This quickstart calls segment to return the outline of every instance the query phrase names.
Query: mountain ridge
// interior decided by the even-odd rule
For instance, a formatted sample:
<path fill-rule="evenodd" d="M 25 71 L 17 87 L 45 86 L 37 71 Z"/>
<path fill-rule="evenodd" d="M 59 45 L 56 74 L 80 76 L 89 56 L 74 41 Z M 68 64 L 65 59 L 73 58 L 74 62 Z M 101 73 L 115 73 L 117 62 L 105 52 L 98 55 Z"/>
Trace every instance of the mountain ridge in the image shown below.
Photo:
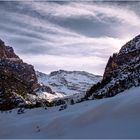
<path fill-rule="evenodd" d="M 1 39 L 0 42 L 0 110 L 5 110 L 15 108 L 19 106 L 26 106 L 35 105 L 38 101 L 36 93 L 37 90 L 44 90 L 50 93 L 53 93 L 51 89 L 50 88 L 45 86 L 41 86 L 38 82 L 35 72 L 34 68 L 33 66 L 26 63 L 16 55 L 12 47 L 6 46 L 4 42 Z M 34 101 L 30 100 L 30 97 L 28 96 L 36 96 L 36 98 Z"/>
<path fill-rule="evenodd" d="M 140 84 L 140 42 L 140 35 L 137 36 L 128 42 L 120 49 L 119 53 L 114 53 L 113 56 L 110 56 L 105 69 L 102 81 L 91 87 L 91 89 L 87 91 L 85 98 L 99 99 L 102 98 L 115 96 L 117 94 L 133 86 L 139 86 Z"/>
<path fill-rule="evenodd" d="M 93 83 L 96 83 L 101 80 L 102 76 L 96 75 L 83 71 L 73 71 L 59 70 L 57 71 L 51 72 L 50 74 L 46 74 L 36 71 L 36 73 L 39 83 L 50 87 L 55 93 L 59 93 L 64 96 L 62 97 L 65 98 L 65 97 L 67 98 L 71 96 L 72 98 L 73 94 L 75 97 L 76 95 L 80 98 L 84 97 L 86 90 L 87 90 L 91 87 Z"/>

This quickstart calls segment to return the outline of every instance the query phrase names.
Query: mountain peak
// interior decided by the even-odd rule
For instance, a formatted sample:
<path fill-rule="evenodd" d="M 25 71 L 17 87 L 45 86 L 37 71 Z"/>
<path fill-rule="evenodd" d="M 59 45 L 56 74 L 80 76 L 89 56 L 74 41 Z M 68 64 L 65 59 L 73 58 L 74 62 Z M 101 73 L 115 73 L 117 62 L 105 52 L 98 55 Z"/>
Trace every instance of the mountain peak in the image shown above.
<path fill-rule="evenodd" d="M 97 98 L 110 97 L 115 95 L 133 86 L 139 86 L 140 84 L 140 35 L 138 35 L 123 46 L 122 47 L 118 53 L 112 54 L 114 55 L 110 57 L 106 66 L 105 71 L 103 76 L 103 80 L 92 87 L 91 88 L 88 92 L 87 90 L 87 95 L 88 97 L 92 95 L 93 98 Z"/>
<path fill-rule="evenodd" d="M 24 98 L 27 97 L 27 94 L 35 94 L 34 91 L 38 86 L 38 82 L 36 76 L 33 66 L 23 62 L 14 52 L 13 48 L 5 45 L 3 41 L 1 39 L 0 41 L 0 110 L 4 110 L 16 107 L 18 104 L 23 103 L 25 102 Z"/>
<path fill-rule="evenodd" d="M 121 47 L 123 48 L 121 48 L 119 53 L 127 53 L 140 49 L 140 35 L 137 36 L 128 42 L 123 46 Z"/>
<path fill-rule="evenodd" d="M 101 80 L 102 77 L 98 75 L 97 76 L 87 72 L 83 71 L 73 71 L 59 70 L 57 71 L 51 72 L 50 74 L 46 74 L 48 75 L 38 72 L 36 72 L 37 77 L 40 84 L 43 84 L 50 87 L 56 93 L 56 98 L 62 96 L 66 98 L 74 98 L 75 102 L 76 101 L 79 99 L 80 99 L 85 96 L 85 91 L 91 87 L 93 83 L 96 83 Z"/>
<path fill-rule="evenodd" d="M 0 39 L 0 59 L 4 58 L 5 59 L 9 59 L 13 60 L 17 59 L 19 60 L 20 59 L 15 53 L 12 47 L 6 46 L 4 42 Z M 15 59 L 13 59 L 13 58 L 14 58 Z"/>

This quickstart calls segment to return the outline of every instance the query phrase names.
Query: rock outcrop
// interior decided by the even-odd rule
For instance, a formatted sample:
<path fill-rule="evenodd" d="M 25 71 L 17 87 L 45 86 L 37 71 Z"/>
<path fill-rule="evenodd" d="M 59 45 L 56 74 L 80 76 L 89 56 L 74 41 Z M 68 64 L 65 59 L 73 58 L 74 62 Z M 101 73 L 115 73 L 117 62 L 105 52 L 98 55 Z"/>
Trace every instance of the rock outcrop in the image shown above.
<path fill-rule="evenodd" d="M 110 57 L 106 66 L 105 71 L 103 76 L 103 80 L 95 85 L 94 84 L 88 92 L 87 90 L 86 98 L 92 97 L 94 99 L 98 98 L 111 97 L 133 86 L 139 86 L 140 84 L 140 35 L 139 35 L 127 43 L 120 49 L 119 53 L 112 54 L 114 55 Z"/>
<path fill-rule="evenodd" d="M 52 93 L 52 92 L 50 88 L 45 86 L 41 86 L 38 82 L 35 71 L 33 66 L 23 62 L 14 52 L 15 51 L 11 48 L 13 47 L 6 46 L 3 41 L 0 40 L 0 110 L 5 110 L 14 108 L 18 106 L 23 105 L 32 104 L 28 97 L 28 95 L 32 95 L 36 96 L 36 91 L 40 91 L 38 90 L 44 91 L 44 90 L 50 93 Z"/>
<path fill-rule="evenodd" d="M 3 41 L 1 39 L 0 41 L 0 59 L 3 59 L 1 58 L 6 59 L 10 59 L 21 60 L 14 52 L 13 48 L 5 45 Z"/>

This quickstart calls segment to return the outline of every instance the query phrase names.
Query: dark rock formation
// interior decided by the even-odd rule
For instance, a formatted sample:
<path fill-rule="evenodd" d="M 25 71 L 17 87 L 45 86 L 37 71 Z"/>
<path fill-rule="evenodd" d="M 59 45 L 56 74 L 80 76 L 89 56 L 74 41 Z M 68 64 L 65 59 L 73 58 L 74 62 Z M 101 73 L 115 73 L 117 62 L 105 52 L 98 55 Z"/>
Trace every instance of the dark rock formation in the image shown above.
<path fill-rule="evenodd" d="M 35 94 L 34 91 L 35 89 L 39 87 L 39 86 L 35 73 L 33 66 L 23 62 L 14 52 L 14 50 L 10 47 L 5 45 L 3 41 L 0 40 L 0 109 L 9 109 L 15 107 L 20 103 L 24 103 L 26 98 L 27 94 Z"/>
<path fill-rule="evenodd" d="M 4 42 L 1 40 L 0 41 L 0 59 L 5 58 L 5 59 L 12 58 L 19 60 L 17 59 L 21 60 L 19 58 L 14 52 L 13 48 L 8 46 L 5 46 Z"/>
<path fill-rule="evenodd" d="M 5 45 L 3 41 L 0 40 L 0 110 L 5 110 L 14 108 L 20 105 L 26 105 L 29 103 L 31 104 L 29 99 L 28 98 L 28 94 L 32 95 L 36 95 L 36 91 L 42 90 L 51 93 L 53 93 L 50 88 L 45 86 L 40 86 L 42 85 L 38 84 L 38 81 L 36 77 L 35 71 L 33 66 L 23 62 L 14 52 L 14 50 L 10 47 Z"/>
<path fill-rule="evenodd" d="M 120 50 L 118 54 L 117 53 L 113 54 L 114 55 L 110 57 L 106 66 L 103 78 L 103 80 L 92 87 L 91 88 L 86 94 L 86 98 L 92 97 L 94 99 L 98 99 L 106 97 L 111 97 L 133 86 L 139 86 L 140 84 L 140 35 L 139 35 L 132 40 L 125 44 Z"/>

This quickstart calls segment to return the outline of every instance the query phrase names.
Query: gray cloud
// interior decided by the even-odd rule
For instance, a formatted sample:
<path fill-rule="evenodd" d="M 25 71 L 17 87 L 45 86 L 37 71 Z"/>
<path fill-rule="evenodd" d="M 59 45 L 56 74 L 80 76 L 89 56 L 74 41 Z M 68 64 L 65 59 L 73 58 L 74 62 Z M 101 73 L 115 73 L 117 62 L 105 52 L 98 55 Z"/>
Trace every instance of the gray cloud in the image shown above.
<path fill-rule="evenodd" d="M 108 58 L 113 52 L 117 52 L 124 43 L 139 33 L 140 29 L 139 27 L 140 19 L 140 9 L 139 11 L 140 2 L 101 2 L 103 1 L 95 2 L 58 2 L 47 2 L 43 1 L 39 2 L 27 1 L 4 1 L 0 3 L 0 38 L 7 42 L 6 44 L 14 47 L 15 51 L 26 61 L 34 65 L 36 69 L 45 72 L 49 72 L 53 70 L 61 69 L 74 70 L 85 70 L 90 72 L 99 74 L 103 74 L 104 69 Z"/>
<path fill-rule="evenodd" d="M 107 20 L 105 21 L 109 20 L 109 23 L 104 23 L 100 21 L 99 21 L 95 18 L 79 17 L 75 18 L 71 17 L 67 18 L 60 17 L 56 17 L 50 20 L 53 23 L 58 24 L 58 25 L 71 30 L 80 34 L 84 35 L 88 37 L 92 37 L 109 36 L 115 37 L 118 35 L 116 34 L 115 34 L 114 30 L 114 26 L 117 26 L 118 24 L 116 21 L 114 24 L 111 22 L 114 22 L 113 19 L 109 19 L 109 18 L 104 19 L 104 21 Z"/>

